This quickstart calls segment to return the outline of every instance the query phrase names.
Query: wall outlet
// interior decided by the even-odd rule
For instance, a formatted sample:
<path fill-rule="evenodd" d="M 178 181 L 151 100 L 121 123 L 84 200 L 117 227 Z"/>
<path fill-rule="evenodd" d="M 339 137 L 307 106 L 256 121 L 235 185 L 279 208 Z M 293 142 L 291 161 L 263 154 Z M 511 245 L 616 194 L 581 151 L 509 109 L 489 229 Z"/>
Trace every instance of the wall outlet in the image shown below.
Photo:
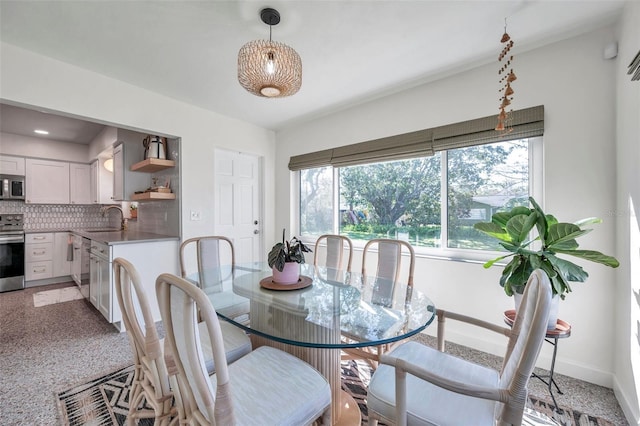
<path fill-rule="evenodd" d="M 194 221 L 198 221 L 201 220 L 201 215 L 200 211 L 191 211 L 190 214 L 190 220 Z"/>

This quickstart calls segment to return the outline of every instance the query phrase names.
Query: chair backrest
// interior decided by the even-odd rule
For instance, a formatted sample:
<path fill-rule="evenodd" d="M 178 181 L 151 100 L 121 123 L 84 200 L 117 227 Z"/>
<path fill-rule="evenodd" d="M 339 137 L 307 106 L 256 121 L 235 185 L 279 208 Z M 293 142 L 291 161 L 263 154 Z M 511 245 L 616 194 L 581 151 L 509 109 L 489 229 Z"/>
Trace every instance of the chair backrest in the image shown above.
<path fill-rule="evenodd" d="M 402 263 L 403 251 L 407 251 L 409 264 L 407 270 L 407 286 L 413 286 L 413 279 L 415 264 L 415 254 L 412 246 L 407 242 L 402 240 L 388 239 L 374 239 L 367 242 L 364 247 L 362 262 L 362 275 L 364 280 L 369 275 L 367 272 L 367 258 L 369 258 L 377 247 L 376 273 L 372 276 L 377 280 L 373 289 L 372 302 L 377 304 L 386 305 L 389 301 L 393 299 L 393 293 L 395 289 L 395 283 L 399 282 L 403 268 Z"/>
<path fill-rule="evenodd" d="M 316 240 L 314 252 L 314 266 L 325 266 L 331 269 L 350 272 L 352 263 L 353 247 L 352 241 L 346 236 L 330 234 L 323 234 Z M 321 256 L 320 245 L 326 244 L 326 249 Z"/>
<path fill-rule="evenodd" d="M 499 424 L 520 424 L 527 397 L 527 384 L 533 370 L 547 330 L 547 325 L 552 295 L 551 285 L 548 276 L 542 270 L 536 269 L 529 277 L 511 332 L 500 376 L 500 387 L 509 389 L 512 403 L 497 404 L 495 414 Z"/>
<path fill-rule="evenodd" d="M 227 272 L 232 273 L 235 266 L 235 253 L 233 243 L 229 238 L 222 236 L 202 236 L 185 240 L 180 246 L 180 257 L 181 277 L 186 278 L 194 272 L 198 275 L 197 285 L 202 288 L 206 288 L 210 290 L 215 291 L 225 277 L 223 277 L 223 272 L 220 266 L 224 264 L 231 264 L 231 269 Z M 195 254 L 197 271 L 190 271 L 188 267 L 188 257 Z M 227 259 L 227 263 L 222 261 L 223 258 Z"/>
<path fill-rule="evenodd" d="M 157 397 L 170 394 L 169 378 L 164 358 L 162 345 L 160 341 L 148 300 L 147 295 L 142 287 L 139 274 L 134 266 L 128 261 L 122 258 L 113 259 L 114 283 L 123 321 L 131 343 L 134 354 L 134 361 L 137 366 L 144 365 L 146 379 L 150 380 Z"/>
<path fill-rule="evenodd" d="M 197 412 L 196 417 L 203 415 L 210 424 L 234 424 L 234 416 L 230 396 L 229 374 L 226 360 L 222 333 L 217 315 L 206 294 L 187 280 L 166 273 L 160 275 L 156 281 L 156 293 L 169 347 L 174 355 L 174 360 L 180 377 L 179 381 L 180 393 L 186 408 L 186 416 Z M 209 379 L 202 350 L 200 332 L 197 319 L 197 312 L 200 312 L 202 318 L 206 324 L 206 328 L 213 352 L 213 357 L 216 368 L 216 379 L 217 387 L 215 392 Z"/>

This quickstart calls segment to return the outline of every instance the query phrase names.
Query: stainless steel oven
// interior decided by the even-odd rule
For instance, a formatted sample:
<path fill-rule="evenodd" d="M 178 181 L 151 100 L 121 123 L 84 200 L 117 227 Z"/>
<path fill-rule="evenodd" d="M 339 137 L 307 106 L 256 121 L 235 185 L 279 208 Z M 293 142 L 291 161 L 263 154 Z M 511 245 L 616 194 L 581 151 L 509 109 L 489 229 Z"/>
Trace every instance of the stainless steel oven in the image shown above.
<path fill-rule="evenodd" d="M 23 214 L 2 214 L 0 217 L 0 292 L 22 289 L 24 288 L 24 270 L 25 242 L 23 220 Z"/>

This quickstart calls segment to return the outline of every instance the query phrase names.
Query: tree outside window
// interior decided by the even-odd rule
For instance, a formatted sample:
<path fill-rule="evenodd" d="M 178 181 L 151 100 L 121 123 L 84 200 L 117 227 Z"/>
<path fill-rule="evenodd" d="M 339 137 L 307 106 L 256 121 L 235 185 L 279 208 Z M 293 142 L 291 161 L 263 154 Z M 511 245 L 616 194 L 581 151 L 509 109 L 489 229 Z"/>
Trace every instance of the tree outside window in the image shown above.
<path fill-rule="evenodd" d="M 330 232 L 334 229 L 356 241 L 377 238 L 397 238 L 407 240 L 416 247 L 479 249 L 497 250 L 494 241 L 473 229 L 473 223 L 488 220 L 495 211 L 508 210 L 517 205 L 526 205 L 529 194 L 529 142 L 525 139 L 469 147 L 448 151 L 429 157 L 344 167 L 338 169 L 338 224 L 333 224 L 333 169 L 329 167 L 301 170 L 300 175 L 300 223 L 302 235 L 317 235 Z M 442 184 L 446 172 L 446 205 L 442 205 Z M 443 236 L 443 227 L 448 231 Z"/>

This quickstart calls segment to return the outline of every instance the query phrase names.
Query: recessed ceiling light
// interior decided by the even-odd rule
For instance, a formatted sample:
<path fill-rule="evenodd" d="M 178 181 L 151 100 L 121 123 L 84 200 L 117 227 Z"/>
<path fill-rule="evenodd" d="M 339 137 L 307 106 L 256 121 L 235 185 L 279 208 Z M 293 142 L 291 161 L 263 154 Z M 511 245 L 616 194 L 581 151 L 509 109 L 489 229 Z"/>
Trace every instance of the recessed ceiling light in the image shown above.
<path fill-rule="evenodd" d="M 37 129 L 38 130 L 34 130 L 35 133 L 44 135 L 48 135 L 49 133 L 49 132 L 45 130 L 41 130 Z"/>

